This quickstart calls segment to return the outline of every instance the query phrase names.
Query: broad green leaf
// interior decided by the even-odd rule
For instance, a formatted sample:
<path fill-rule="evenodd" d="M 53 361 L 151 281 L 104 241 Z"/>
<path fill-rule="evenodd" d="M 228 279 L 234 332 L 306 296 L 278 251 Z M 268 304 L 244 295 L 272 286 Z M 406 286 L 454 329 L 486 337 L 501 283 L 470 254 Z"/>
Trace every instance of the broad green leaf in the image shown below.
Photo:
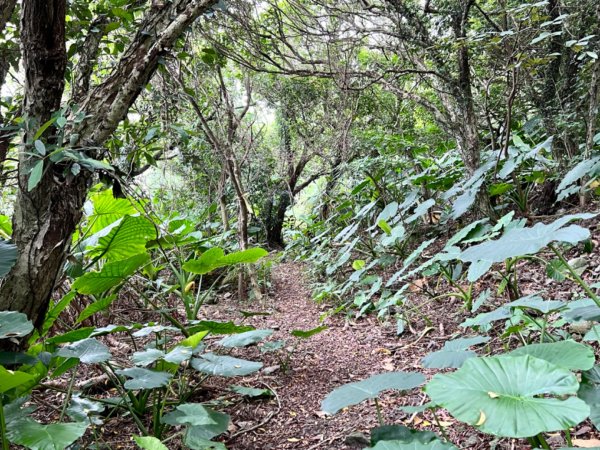
<path fill-rule="evenodd" d="M 388 204 L 385 207 L 378 216 L 375 222 L 377 223 L 382 220 L 386 221 L 393 217 L 397 214 L 399 206 L 397 202 L 392 202 Z"/>
<path fill-rule="evenodd" d="M 240 333 L 253 330 L 254 327 L 247 325 L 237 325 L 231 321 L 226 322 L 210 321 L 197 321 L 195 322 L 191 322 L 192 324 L 188 329 L 189 332 L 194 333 L 201 331 L 207 331 L 213 334 L 229 334 Z"/>
<path fill-rule="evenodd" d="M 567 320 L 572 322 L 585 321 L 600 321 L 600 309 L 597 305 L 593 304 L 588 306 L 576 307 L 570 308 L 563 312 L 563 317 Z"/>
<path fill-rule="evenodd" d="M 402 425 L 385 425 L 383 426 L 377 427 L 371 430 L 371 447 L 380 441 L 396 441 L 406 443 L 418 442 L 419 443 L 429 443 L 439 439 L 432 431 L 422 431 L 411 429 Z"/>
<path fill-rule="evenodd" d="M 199 403 L 186 403 L 177 406 L 175 410 L 164 415 L 161 420 L 162 423 L 172 425 L 190 425 L 195 426 L 214 425 L 218 424 L 214 417 L 215 411 Z"/>
<path fill-rule="evenodd" d="M 486 358 L 474 358 L 467 360 L 459 370 L 450 374 L 436 374 L 425 387 L 425 391 L 431 398 L 433 402 L 445 408 L 457 419 L 477 427 L 483 432 L 499 436 L 519 438 L 534 436 L 539 433 L 563 430 L 576 425 L 589 416 L 589 407 L 582 401 L 574 396 L 563 399 L 557 397 L 576 393 L 579 387 L 576 377 L 570 372 L 543 360 L 529 356 L 501 356 Z"/>
<path fill-rule="evenodd" d="M 460 368 L 466 360 L 478 356 L 475 352 L 468 350 L 441 350 L 430 353 L 421 360 L 423 367 L 428 368 Z"/>
<path fill-rule="evenodd" d="M 15 263 L 17 259 L 18 254 L 16 246 L 0 238 L 0 277 L 3 277 L 8 274 Z"/>
<path fill-rule="evenodd" d="M 46 150 L 45 146 L 43 142 L 39 140 L 35 140 L 34 142 L 34 146 L 36 150 L 41 156 L 45 156 L 46 152 Z"/>
<path fill-rule="evenodd" d="M 106 409 L 105 404 L 82 397 L 78 394 L 72 396 L 71 403 L 66 411 L 71 419 L 77 422 L 89 422 L 100 426 L 104 421 L 98 416 Z"/>
<path fill-rule="evenodd" d="M 521 347 L 512 351 L 507 355 L 514 356 L 519 356 L 528 355 L 545 360 L 559 367 L 571 370 L 588 370 L 592 368 L 594 364 L 595 358 L 593 349 L 586 345 L 570 340 L 565 340 L 556 342 L 548 343 L 533 344 Z"/>
<path fill-rule="evenodd" d="M 104 362 L 111 358 L 110 352 L 107 346 L 93 338 L 88 338 L 61 348 L 57 353 L 58 356 L 69 358 L 78 358 L 82 363 L 89 364 Z"/>
<path fill-rule="evenodd" d="M 221 346 L 230 348 L 237 347 L 244 347 L 250 345 L 255 344 L 263 340 L 273 334 L 273 330 L 269 329 L 265 329 L 263 330 L 256 330 L 248 331 L 243 333 L 231 335 L 224 338 L 217 342 Z"/>
<path fill-rule="evenodd" d="M 86 319 L 99 312 L 106 310 L 118 296 L 114 294 L 107 297 L 102 298 L 95 301 L 86 307 L 80 314 L 77 319 L 75 323 L 80 323 Z"/>
<path fill-rule="evenodd" d="M 149 450 L 168 450 L 168 447 L 163 444 L 160 440 L 155 437 L 151 436 L 132 436 L 138 446 L 142 449 Z"/>
<path fill-rule="evenodd" d="M 9 428 L 8 436 L 13 443 L 24 446 L 32 450 L 63 450 L 83 436 L 89 424 L 81 422 L 71 423 L 58 423 L 43 425 L 28 418 L 17 422 Z"/>
<path fill-rule="evenodd" d="M 267 251 L 261 248 L 252 248 L 246 250 L 230 253 L 226 255 L 219 260 L 219 266 L 225 266 L 244 263 L 254 263 L 258 261 L 269 254 Z"/>
<path fill-rule="evenodd" d="M 175 331 L 178 329 L 172 326 L 160 325 L 148 325 L 136 331 L 132 334 L 135 337 L 144 337 L 148 336 L 152 334 L 159 333 L 166 331 Z"/>
<path fill-rule="evenodd" d="M 446 341 L 443 347 L 444 350 L 455 351 L 465 350 L 473 346 L 489 342 L 490 338 L 486 336 L 472 336 L 474 337 L 469 337 L 454 339 L 455 340 Z"/>
<path fill-rule="evenodd" d="M 218 247 L 214 247 L 207 250 L 197 259 L 188 261 L 184 264 L 182 268 L 187 271 L 192 273 L 201 274 L 205 274 L 215 269 L 218 265 L 219 260 L 224 257 L 224 251 Z"/>
<path fill-rule="evenodd" d="M 276 341 L 272 341 L 264 343 L 260 348 L 261 352 L 264 353 L 273 352 L 281 349 L 285 346 L 286 342 L 283 340 L 278 340 Z"/>
<path fill-rule="evenodd" d="M 469 270 L 468 280 L 474 283 L 482 274 L 482 268 L 489 268 L 494 263 L 502 262 L 509 258 L 533 254 L 538 252 L 549 244 L 555 241 L 572 243 L 573 244 L 589 238 L 590 231 L 577 225 L 564 226 L 570 221 L 594 218 L 596 214 L 574 214 L 564 216 L 549 224 L 539 223 L 529 228 L 511 229 L 504 233 L 502 237 L 494 241 L 489 241 L 469 248 L 461 253 L 460 260 L 473 263 L 475 270 Z"/>
<path fill-rule="evenodd" d="M 352 267 L 355 270 L 360 270 L 364 268 L 366 264 L 366 261 L 364 260 L 359 259 L 354 261 L 353 260 Z"/>
<path fill-rule="evenodd" d="M 461 327 L 466 327 L 483 326 L 495 321 L 507 319 L 513 315 L 508 308 L 501 307 L 497 309 L 490 312 L 478 314 L 476 317 L 467 319 L 460 324 Z"/>
<path fill-rule="evenodd" d="M 115 199 L 111 189 L 106 189 L 91 196 L 90 200 L 92 207 L 87 215 L 87 234 L 94 234 L 105 228 L 127 215 L 133 215 L 138 212 L 130 200 L 119 198 Z"/>
<path fill-rule="evenodd" d="M 8 370 L 1 366 L 0 367 L 0 395 L 14 388 L 24 384 L 28 383 L 34 379 L 33 376 L 25 372 Z"/>
<path fill-rule="evenodd" d="M 399 390 L 409 390 L 422 384 L 425 382 L 425 377 L 421 373 L 401 372 L 389 372 L 375 375 L 365 380 L 344 385 L 335 389 L 325 398 L 321 404 L 321 409 L 325 412 L 333 415 L 345 407 L 357 404 L 365 400 L 375 398 L 383 391 L 392 389 Z"/>
<path fill-rule="evenodd" d="M 506 304 L 504 306 L 515 308 L 526 309 L 532 309 L 540 312 L 544 314 L 561 310 L 566 306 L 565 302 L 554 300 L 544 300 L 537 295 L 530 295 L 516 300 Z"/>
<path fill-rule="evenodd" d="M 392 229 L 386 221 L 387 220 L 381 219 L 377 222 L 377 224 L 387 235 L 391 235 L 392 231 Z"/>
<path fill-rule="evenodd" d="M 257 362 L 244 360 L 228 356 L 218 355 L 211 353 L 207 353 L 198 358 L 192 359 L 191 363 L 192 367 L 201 372 L 212 375 L 228 377 L 243 376 L 253 373 L 261 369 L 264 364 Z"/>
<path fill-rule="evenodd" d="M 136 255 L 124 260 L 106 263 L 99 272 L 88 272 L 76 280 L 73 284 L 72 288 L 82 294 L 94 295 L 102 293 L 124 281 L 128 277 L 134 273 L 140 267 L 148 261 L 148 255 L 144 253 Z"/>
<path fill-rule="evenodd" d="M 568 270 L 564 263 L 558 259 L 550 261 L 546 266 L 546 272 L 547 276 L 559 282 L 563 281 L 567 278 Z"/>
<path fill-rule="evenodd" d="M 84 327 L 82 328 L 76 329 L 50 338 L 45 341 L 49 344 L 60 344 L 73 342 L 80 341 L 89 337 L 94 331 L 94 327 Z"/>
<path fill-rule="evenodd" d="M 373 447 L 362 449 L 365 450 L 373 449 L 371 450 L 458 450 L 458 448 L 452 444 L 443 442 L 438 440 L 427 443 L 414 442 L 408 443 L 404 443 L 404 441 L 396 441 L 393 440 L 389 441 L 380 441 Z"/>
<path fill-rule="evenodd" d="M 196 433 L 198 429 L 202 430 L 202 427 L 189 427 L 186 433 L 184 440 L 184 444 L 189 448 L 193 450 L 227 450 L 226 446 L 220 442 L 214 442 L 204 438 L 197 436 L 201 433 Z"/>
<path fill-rule="evenodd" d="M 192 350 L 195 349 L 209 332 L 207 331 L 199 331 L 188 337 L 178 343 L 178 346 L 182 346 L 191 348 Z"/>
<path fill-rule="evenodd" d="M 0 214 L 0 236 L 5 239 L 9 239 L 12 235 L 13 231 L 11 218 L 9 216 Z"/>
<path fill-rule="evenodd" d="M 151 348 L 144 351 L 134 352 L 131 358 L 132 363 L 138 366 L 146 367 L 165 356 L 164 352 L 160 350 Z"/>
<path fill-rule="evenodd" d="M 32 168 L 28 180 L 28 192 L 30 192 L 38 185 L 41 180 L 43 174 L 44 164 L 44 159 L 40 159 L 35 162 Z"/>
<path fill-rule="evenodd" d="M 258 248 L 249 249 L 224 255 L 223 250 L 217 247 L 213 247 L 205 252 L 197 259 L 188 261 L 183 265 L 183 269 L 189 272 L 197 274 L 205 274 L 218 268 L 237 264 L 248 263 L 253 263 L 257 261 L 268 254 L 264 249 Z"/>
<path fill-rule="evenodd" d="M 600 365 L 596 365 L 591 369 L 582 373 L 580 387 L 578 393 L 578 397 L 585 401 L 590 408 L 590 419 L 596 428 L 596 429 L 600 429 Z"/>
<path fill-rule="evenodd" d="M 273 393 L 270 389 L 266 388 L 261 389 L 257 388 L 253 388 L 236 385 L 229 386 L 232 391 L 244 396 L 251 397 L 272 397 Z"/>
<path fill-rule="evenodd" d="M 600 325 L 596 324 L 598 325 L 593 325 L 586 333 L 584 337 L 583 338 L 584 341 L 589 342 L 600 342 Z"/>
<path fill-rule="evenodd" d="M 289 333 L 294 336 L 302 339 L 306 339 L 311 337 L 314 335 L 321 333 L 323 331 L 328 329 L 328 327 L 326 326 L 320 326 L 307 330 L 293 330 Z"/>
<path fill-rule="evenodd" d="M 155 371 L 137 367 L 132 368 L 120 369 L 115 371 L 116 374 L 131 378 L 124 383 L 124 387 L 129 390 L 146 389 L 152 389 L 166 386 L 173 375 L 166 372 Z"/>
<path fill-rule="evenodd" d="M 184 361 L 189 360 L 192 356 L 194 350 L 190 347 L 178 345 L 164 356 L 163 360 L 169 363 L 180 364 Z"/>
<path fill-rule="evenodd" d="M 103 258 L 110 262 L 124 260 L 133 256 L 146 252 L 146 243 L 151 239 L 156 239 L 156 228 L 149 220 L 144 217 L 138 216 L 125 216 L 114 226 L 110 230 L 106 235 L 99 238 L 97 244 L 89 252 L 90 256 L 96 258 Z"/>
<path fill-rule="evenodd" d="M 569 190 L 567 188 L 586 175 L 592 173 L 600 162 L 600 157 L 598 156 L 593 158 L 584 160 L 580 162 L 576 165 L 563 176 L 559 185 L 555 191 L 558 195 L 557 199 L 558 201 L 562 200 L 569 195 Z"/>
<path fill-rule="evenodd" d="M 0 339 L 22 337 L 28 335 L 34 328 L 32 323 L 30 322 L 25 314 L 13 311 L 0 311 Z"/>
<path fill-rule="evenodd" d="M 201 449 L 212 448 L 213 444 L 218 444 L 209 442 L 212 438 L 227 431 L 230 419 L 228 415 L 214 410 L 201 404 L 189 403 L 180 405 L 173 411 L 163 416 L 160 422 L 175 426 L 180 425 L 184 425 L 188 427 L 184 440 L 186 446 L 193 449 L 197 448 Z"/>

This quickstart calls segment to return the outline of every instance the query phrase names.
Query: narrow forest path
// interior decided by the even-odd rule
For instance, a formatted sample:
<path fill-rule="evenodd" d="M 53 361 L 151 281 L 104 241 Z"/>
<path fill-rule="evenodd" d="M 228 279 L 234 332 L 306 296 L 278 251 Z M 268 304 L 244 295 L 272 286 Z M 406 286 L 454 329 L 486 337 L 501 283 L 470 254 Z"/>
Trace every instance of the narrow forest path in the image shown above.
<path fill-rule="evenodd" d="M 373 374 L 396 370 L 417 371 L 420 357 L 413 354 L 417 347 L 402 342 L 396 335 L 394 326 L 383 326 L 372 316 L 357 321 L 347 320 L 343 314 L 327 318 L 324 323 L 328 329 L 308 339 L 299 339 L 291 336 L 290 332 L 297 329 L 306 330 L 322 325 L 318 317 L 332 305 L 323 309 L 311 299 L 309 288 L 301 265 L 296 263 L 283 263 L 275 267 L 272 276 L 273 292 L 264 308 L 273 312 L 268 316 L 252 316 L 248 322 L 257 328 L 272 328 L 276 330 L 268 341 L 285 339 L 287 350 L 280 350 L 279 357 L 273 353 L 261 353 L 257 347 L 238 350 L 236 356 L 262 360 L 268 368 L 253 378 L 245 378 L 240 384 L 256 387 L 268 386 L 277 393 L 277 399 L 248 401 L 236 405 L 227 411 L 232 417 L 231 437 L 226 442 L 230 450 L 311 449 L 353 449 L 366 447 L 354 433 L 365 433 L 377 424 L 375 408 L 370 401 L 343 411 L 332 417 L 325 416 L 320 410 L 320 403 L 331 390 L 345 383 L 361 380 Z M 420 403 L 425 394 L 415 393 L 410 401 L 394 394 L 384 395 L 380 403 L 387 423 L 400 423 L 410 417 L 395 408 L 399 404 Z M 293 348 L 288 367 L 276 368 L 282 356 Z M 214 312 L 223 311 L 223 304 L 215 305 Z M 234 312 L 234 305 L 230 304 L 229 314 Z M 415 335 L 408 337 L 414 343 Z"/>

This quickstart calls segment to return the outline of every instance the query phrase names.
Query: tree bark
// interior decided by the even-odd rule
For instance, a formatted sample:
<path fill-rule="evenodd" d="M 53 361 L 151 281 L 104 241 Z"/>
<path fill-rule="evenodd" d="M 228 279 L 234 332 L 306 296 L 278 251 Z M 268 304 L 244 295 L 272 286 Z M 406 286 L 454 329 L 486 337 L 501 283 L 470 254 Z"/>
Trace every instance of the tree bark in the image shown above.
<path fill-rule="evenodd" d="M 19 185 L 13 222 L 14 240 L 19 252 L 18 260 L 0 288 L 0 310 L 12 310 L 26 313 L 37 327 L 41 324 L 50 301 L 55 282 L 60 275 L 73 233 L 82 215 L 81 209 L 94 174 L 83 170 L 75 177 L 65 178 L 62 174 L 64 168 L 47 162 L 41 182 L 30 192 L 26 188 L 32 161 L 26 152 L 20 152 Z M 110 137 L 158 66 L 159 57 L 170 48 L 181 33 L 200 15 L 208 10 L 217 0 L 175 0 L 160 8 L 153 8 L 147 13 L 129 47 L 115 68 L 105 81 L 92 89 L 81 103 L 81 108 L 90 118 L 68 131 L 71 135 L 79 134 L 79 141 L 74 147 L 92 157 L 100 157 L 98 149 Z M 22 18 L 22 45 L 26 78 L 24 110 L 31 123 L 43 124 L 59 107 L 64 88 L 64 71 L 66 63 L 65 38 L 65 0 L 24 0 Z M 35 125 L 29 125 L 28 137 L 38 129 Z"/>
<path fill-rule="evenodd" d="M 19 153 L 18 189 L 13 220 L 13 238 L 18 250 L 17 262 L 5 280 L 0 291 L 0 310 L 13 310 L 25 313 L 38 326 L 43 322 L 57 275 L 64 261 L 69 242 L 64 231 L 73 231 L 81 215 L 80 211 L 71 211 L 71 198 L 63 195 L 64 187 L 55 182 L 54 171 L 47 167 L 37 187 L 29 193 L 27 187 L 30 169 L 38 159 L 30 155 L 32 136 L 42 124 L 49 120 L 53 112 L 59 109 L 64 85 L 64 77 L 67 60 L 65 42 L 65 28 L 66 0 L 25 0 L 22 7 L 22 24 L 21 31 L 23 62 L 25 70 L 25 91 L 23 109 L 27 124 L 25 143 L 26 150 Z M 67 189 L 85 197 L 79 183 Z M 52 128 L 46 132 L 48 142 L 52 140 Z"/>
<path fill-rule="evenodd" d="M 0 186 L 4 186 L 5 178 L 3 172 L 3 165 L 7 157 L 12 134 L 9 130 L 0 130 Z M 2 0 L 0 7 L 0 33 L 1 33 L 12 16 L 16 5 L 16 0 Z M 10 68 L 9 60 L 3 49 L 0 53 L 0 91 L 4 83 Z M 5 127 L 9 124 L 6 123 L 1 111 L 0 112 L 0 127 Z"/>

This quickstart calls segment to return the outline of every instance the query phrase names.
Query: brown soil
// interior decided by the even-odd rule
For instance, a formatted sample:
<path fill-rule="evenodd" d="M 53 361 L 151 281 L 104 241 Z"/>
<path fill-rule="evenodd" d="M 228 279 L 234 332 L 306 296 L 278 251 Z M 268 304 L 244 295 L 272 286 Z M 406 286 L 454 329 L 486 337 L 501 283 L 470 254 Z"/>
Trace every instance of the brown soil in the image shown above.
<path fill-rule="evenodd" d="M 390 371 L 419 371 L 431 376 L 435 371 L 422 369 L 420 359 L 431 351 L 439 349 L 444 341 L 464 331 L 456 326 L 465 318 L 460 303 L 451 299 L 424 307 L 426 320 L 414 322 L 414 333 L 406 332 L 401 338 L 396 335 L 395 325 L 378 322 L 373 315 L 357 320 L 348 319 L 342 315 L 329 316 L 324 322 L 328 329 L 306 340 L 300 340 L 290 336 L 290 331 L 297 329 L 307 330 L 320 325 L 319 317 L 327 307 L 321 307 L 311 300 L 301 265 L 292 263 L 278 265 L 273 274 L 274 293 L 261 310 L 271 310 L 270 316 L 255 316 L 248 322 L 257 328 L 273 328 L 277 330 L 269 340 L 286 339 L 288 350 L 293 350 L 287 367 L 283 367 L 268 375 L 261 373 L 238 384 L 256 387 L 269 387 L 277 393 L 277 399 L 239 403 L 227 410 L 232 417 L 232 437 L 223 439 L 230 450 L 311 449 L 361 449 L 367 446 L 359 440 L 369 436 L 369 430 L 378 424 L 375 406 L 372 401 L 348 408 L 331 417 L 324 415 L 320 409 L 320 404 L 327 394 L 340 385 L 364 379 L 374 374 Z M 418 429 L 428 429 L 440 434 L 434 418 L 430 413 L 410 415 L 397 410 L 399 405 L 418 405 L 427 401 L 425 394 L 416 390 L 406 394 L 390 392 L 384 394 L 379 401 L 385 424 L 401 424 Z M 522 442 L 507 439 L 490 442 L 490 438 L 458 422 L 442 411 L 437 414 L 451 440 L 462 448 L 476 449 L 491 448 L 501 449 L 530 448 Z M 226 309 L 221 302 L 206 313 L 208 317 L 223 319 L 239 318 L 240 304 L 231 304 Z M 267 367 L 277 366 L 280 360 L 272 354 L 261 354 L 255 347 L 236 351 L 235 355 L 252 359 L 262 359 Z M 592 429 L 585 425 L 578 434 L 584 437 Z M 555 435 L 553 444 L 564 443 L 561 436 Z M 433 327 L 427 326 L 427 320 L 433 322 Z"/>

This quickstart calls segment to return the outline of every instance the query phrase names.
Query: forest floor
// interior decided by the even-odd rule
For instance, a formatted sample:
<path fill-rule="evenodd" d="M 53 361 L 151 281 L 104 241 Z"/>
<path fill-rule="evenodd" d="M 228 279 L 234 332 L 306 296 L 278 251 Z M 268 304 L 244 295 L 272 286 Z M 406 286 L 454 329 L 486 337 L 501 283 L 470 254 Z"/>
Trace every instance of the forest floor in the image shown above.
<path fill-rule="evenodd" d="M 370 401 L 345 409 L 332 417 L 321 413 L 320 403 L 333 388 L 387 371 L 418 371 L 430 376 L 437 371 L 423 369 L 420 362 L 425 355 L 440 348 L 446 340 L 467 334 L 458 324 L 466 317 L 459 301 L 449 298 L 429 304 L 422 312 L 430 318 L 432 323 L 421 322 L 411 331 L 397 337 L 395 324 L 380 323 L 373 315 L 356 320 L 340 314 L 325 318 L 326 330 L 307 339 L 299 339 L 289 335 L 292 330 L 307 330 L 323 324 L 318 318 L 332 306 L 320 305 L 312 300 L 302 265 L 295 263 L 283 263 L 275 267 L 272 276 L 272 293 L 262 306 L 252 305 L 253 310 L 268 311 L 270 315 L 252 316 L 245 322 L 259 329 L 271 328 L 276 330 L 269 340 L 286 339 L 286 349 L 277 354 L 261 353 L 258 346 L 235 350 L 233 356 L 263 361 L 265 369 L 256 375 L 236 382 L 249 387 L 269 388 L 276 393 L 276 398 L 238 402 L 225 410 L 233 417 L 229 436 L 223 439 L 230 450 L 321 449 L 362 449 L 368 445 L 368 430 L 378 425 L 374 402 Z M 391 392 L 384 393 L 379 400 L 385 424 L 401 424 L 414 428 L 441 433 L 431 413 L 407 414 L 397 408 L 401 405 L 419 405 L 427 402 L 425 394 L 416 390 L 406 394 Z M 531 448 L 523 441 L 504 439 L 494 440 L 455 420 L 442 410 L 436 414 L 452 442 L 465 449 L 522 449 Z M 240 304 L 231 298 L 204 312 L 213 320 L 240 320 Z M 583 423 L 574 434 L 574 439 L 594 443 L 593 426 Z M 564 445 L 564 438 L 557 433 L 548 439 L 553 449 Z M 215 390 L 226 388 L 225 380 L 213 379 Z M 280 362 L 289 355 L 289 361 Z"/>
<path fill-rule="evenodd" d="M 189 401 L 208 402 L 231 416 L 230 430 L 219 438 L 231 450 L 278 450 L 293 449 L 354 450 L 368 447 L 369 430 L 379 425 L 374 401 L 366 401 L 327 417 L 321 410 L 321 401 L 334 389 L 346 383 L 359 381 L 379 373 L 393 371 L 422 372 L 429 378 L 439 370 L 423 369 L 421 361 L 424 356 L 441 348 L 447 340 L 474 334 L 458 325 L 473 314 L 466 311 L 461 300 L 450 296 L 433 302 L 431 295 L 450 292 L 453 288 L 425 278 L 412 281 L 411 306 L 418 307 L 404 333 L 398 336 L 395 322 L 380 321 L 374 313 L 357 319 L 352 313 L 326 314 L 337 305 L 316 302 L 311 298 L 310 283 L 302 263 L 284 262 L 273 266 L 270 293 L 261 301 L 239 301 L 235 295 L 224 294 L 215 305 L 203 305 L 200 318 L 217 321 L 231 321 L 261 329 L 273 329 L 274 333 L 264 343 L 231 350 L 231 356 L 263 362 L 263 370 L 246 377 L 234 378 L 209 377 L 203 384 L 199 394 Z M 403 394 L 387 390 L 379 399 L 384 423 L 441 433 L 432 412 L 408 414 L 398 409 L 399 406 L 424 404 L 428 399 L 420 389 Z M 524 440 L 494 439 L 454 419 L 441 409 L 436 416 L 451 441 L 461 449 L 525 450 L 530 448 Z M 559 282 L 548 279 L 539 265 L 524 261 L 519 266 L 521 295 L 543 292 L 545 298 L 569 300 L 581 294 L 581 290 L 569 281 Z M 139 433 L 129 417 L 111 416 L 102 427 L 102 441 L 111 449 L 137 448 L 130 437 Z M 32 400 L 39 408 L 36 416 L 43 422 L 55 421 L 64 397 L 59 393 L 42 389 L 34 393 Z M 585 256 L 589 266 L 583 277 L 591 283 L 600 280 L 600 225 L 596 218 L 590 225 L 595 250 Z M 494 355 L 518 344 L 516 337 L 502 338 L 504 326 L 500 322 L 487 334 L 492 338 L 485 350 Z M 571 433 L 580 447 L 600 447 L 600 436 L 587 420 Z M 112 312 L 123 319 L 130 314 L 138 321 L 147 320 L 149 311 L 135 310 L 130 299 L 116 301 Z M 274 397 L 247 399 L 231 392 L 230 384 L 272 390 Z M 133 350 L 115 338 L 108 336 L 103 340 L 119 358 L 128 361 Z M 491 275 L 477 282 L 474 291 L 476 295 L 489 287 L 495 292 L 498 280 Z M 290 335 L 292 330 L 309 330 L 325 324 L 327 329 L 305 340 Z M 89 364 L 77 370 L 76 383 L 98 375 Z M 554 433 L 547 438 L 552 449 L 566 446 L 562 433 Z M 261 351 L 266 342 L 285 340 L 284 348 L 271 352 Z M 493 309 L 506 300 L 499 298 L 489 301 L 482 310 Z M 221 336 L 214 335 L 204 339 L 210 351 Z M 182 448 L 176 438 L 167 443 L 170 450 Z M 575 248 L 566 257 L 581 256 Z M 600 355 L 600 347 L 594 342 L 595 354 Z M 66 386 L 68 379 L 64 377 L 60 382 Z M 242 314 L 246 310 L 257 314 Z"/>

